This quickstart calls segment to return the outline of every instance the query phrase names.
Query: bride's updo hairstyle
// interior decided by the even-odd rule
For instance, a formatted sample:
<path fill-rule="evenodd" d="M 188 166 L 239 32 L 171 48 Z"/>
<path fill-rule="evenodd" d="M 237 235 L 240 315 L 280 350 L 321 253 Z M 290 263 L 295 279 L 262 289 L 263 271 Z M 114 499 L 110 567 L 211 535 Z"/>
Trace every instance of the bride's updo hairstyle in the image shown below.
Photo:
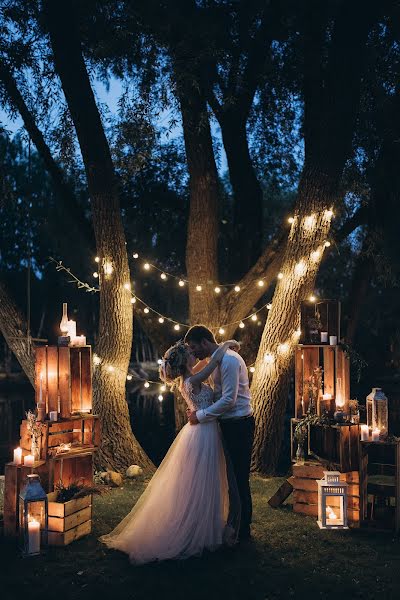
<path fill-rule="evenodd" d="M 159 370 L 160 379 L 166 384 L 173 385 L 179 377 L 182 377 L 186 371 L 188 358 L 188 348 L 184 341 L 180 340 L 166 351 L 162 360 Z"/>

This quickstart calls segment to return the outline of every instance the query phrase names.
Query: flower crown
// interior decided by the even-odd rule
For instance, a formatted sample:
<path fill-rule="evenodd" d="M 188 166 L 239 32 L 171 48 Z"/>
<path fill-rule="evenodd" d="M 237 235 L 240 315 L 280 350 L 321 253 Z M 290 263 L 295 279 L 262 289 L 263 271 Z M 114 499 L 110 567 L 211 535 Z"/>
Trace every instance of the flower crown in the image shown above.
<path fill-rule="evenodd" d="M 160 367 L 160 371 L 164 379 L 166 378 L 166 369 L 167 365 L 171 368 L 176 368 L 182 366 L 186 362 L 187 356 L 187 346 L 183 340 L 180 340 L 166 352 L 161 362 Z"/>

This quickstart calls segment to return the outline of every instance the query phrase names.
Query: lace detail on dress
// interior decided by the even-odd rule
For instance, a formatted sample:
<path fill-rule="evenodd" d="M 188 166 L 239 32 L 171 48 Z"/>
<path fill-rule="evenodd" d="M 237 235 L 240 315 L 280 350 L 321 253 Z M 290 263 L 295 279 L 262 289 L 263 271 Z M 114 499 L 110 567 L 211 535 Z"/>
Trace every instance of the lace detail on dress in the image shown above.
<path fill-rule="evenodd" d="M 193 386 L 188 377 L 183 383 L 182 387 L 181 392 L 190 410 L 197 411 L 197 410 L 206 408 L 212 404 L 213 402 L 214 393 L 211 387 L 203 383 L 201 385 L 200 393 L 196 394 L 193 391 Z"/>

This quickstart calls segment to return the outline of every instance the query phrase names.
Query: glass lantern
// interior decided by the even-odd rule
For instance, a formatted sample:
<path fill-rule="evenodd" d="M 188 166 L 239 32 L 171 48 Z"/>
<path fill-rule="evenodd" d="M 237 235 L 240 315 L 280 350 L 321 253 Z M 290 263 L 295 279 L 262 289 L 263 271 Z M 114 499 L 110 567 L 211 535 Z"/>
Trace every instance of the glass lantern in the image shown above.
<path fill-rule="evenodd" d="M 28 474 L 26 484 L 19 495 L 19 527 L 20 543 L 23 555 L 26 556 L 38 555 L 47 543 L 48 521 L 48 501 L 47 496 L 41 485 L 39 475 L 35 474 Z"/>
<path fill-rule="evenodd" d="M 374 431 L 379 431 L 379 439 L 385 439 L 388 434 L 388 400 L 383 391 L 382 388 L 372 388 L 371 393 L 366 397 L 367 419 L 367 425 Z"/>
<path fill-rule="evenodd" d="M 324 471 L 324 478 L 317 481 L 318 485 L 318 524 L 321 529 L 347 529 L 347 483 L 340 481 L 340 473 L 336 471 Z"/>

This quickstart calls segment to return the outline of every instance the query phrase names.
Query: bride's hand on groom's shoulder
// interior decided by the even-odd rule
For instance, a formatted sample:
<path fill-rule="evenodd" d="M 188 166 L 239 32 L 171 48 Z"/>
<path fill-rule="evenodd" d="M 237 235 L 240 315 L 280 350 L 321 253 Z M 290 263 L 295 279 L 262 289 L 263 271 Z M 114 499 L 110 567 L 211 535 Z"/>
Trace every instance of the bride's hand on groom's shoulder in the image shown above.
<path fill-rule="evenodd" d="M 240 342 L 239 342 L 236 340 L 230 340 L 229 346 L 229 350 L 230 349 L 238 353 L 240 352 L 241 346 Z"/>

